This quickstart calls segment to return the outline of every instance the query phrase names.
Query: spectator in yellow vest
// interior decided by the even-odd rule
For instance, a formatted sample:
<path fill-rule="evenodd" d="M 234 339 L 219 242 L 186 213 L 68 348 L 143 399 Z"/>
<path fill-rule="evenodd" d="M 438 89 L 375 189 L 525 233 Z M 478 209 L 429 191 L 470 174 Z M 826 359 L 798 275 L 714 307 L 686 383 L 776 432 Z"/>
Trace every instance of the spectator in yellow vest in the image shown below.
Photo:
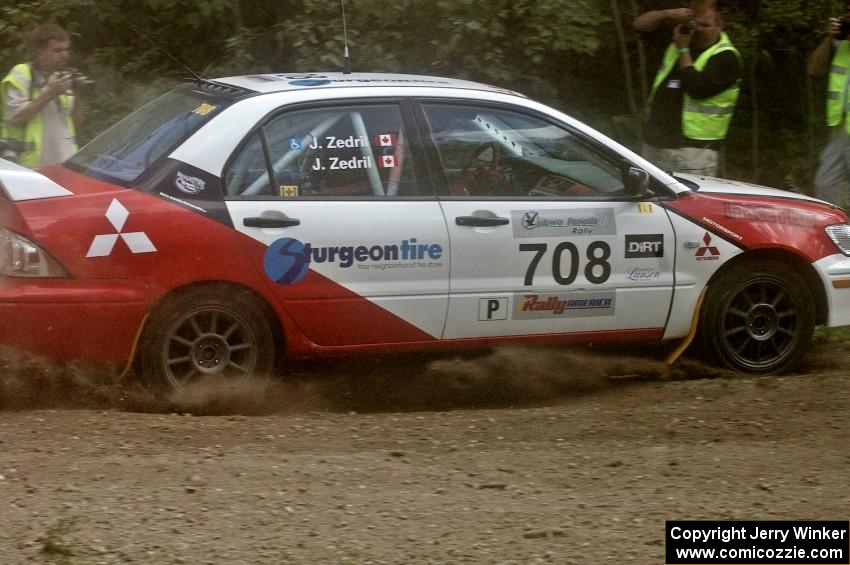
<path fill-rule="evenodd" d="M 811 55 L 808 62 L 809 75 L 820 76 L 829 71 L 826 106 L 826 120 L 830 130 L 829 140 L 820 157 L 820 164 L 815 177 L 815 195 L 819 198 L 841 206 L 850 205 L 850 118 L 850 100 L 848 100 L 848 75 L 850 71 L 850 41 L 848 41 L 847 24 L 842 27 L 841 20 L 850 21 L 850 2 L 847 3 L 844 18 L 831 18 L 827 23 L 826 29 L 827 35 Z"/>
<path fill-rule="evenodd" d="M 42 24 L 30 33 L 28 45 L 31 56 L 29 62 L 16 64 L 0 83 L 3 108 L 3 137 L 27 143 L 30 148 L 17 154 L 16 159 L 20 164 L 30 167 L 46 166 L 62 162 L 76 152 L 75 125 L 75 110 L 72 73 L 66 70 L 70 55 L 70 35 L 56 24 Z"/>
<path fill-rule="evenodd" d="M 644 135 L 643 156 L 666 170 L 713 176 L 718 175 L 719 161 L 719 150 L 727 134 L 737 101 L 743 72 L 740 55 L 723 29 L 723 20 L 715 0 L 696 0 L 687 8 L 649 11 L 637 17 L 632 24 L 638 32 L 672 32 L 672 41 L 667 48 L 654 81 L 649 102 L 649 113 Z"/>

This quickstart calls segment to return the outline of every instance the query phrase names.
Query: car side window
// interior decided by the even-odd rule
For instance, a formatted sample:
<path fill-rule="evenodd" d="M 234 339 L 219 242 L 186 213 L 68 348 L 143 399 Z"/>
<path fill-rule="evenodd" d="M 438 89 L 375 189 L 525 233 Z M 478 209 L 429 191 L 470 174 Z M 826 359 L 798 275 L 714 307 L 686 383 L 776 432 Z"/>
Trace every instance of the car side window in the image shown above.
<path fill-rule="evenodd" d="M 406 133 L 399 108 L 394 105 L 353 105 L 348 106 L 286 112 L 275 117 L 252 136 L 232 161 L 225 178 L 228 197 L 262 197 L 288 199 L 308 197 L 372 197 L 381 198 L 417 195 L 418 191 Z"/>
<path fill-rule="evenodd" d="M 586 198 L 620 196 L 624 194 L 623 176 L 619 165 L 586 143 L 578 134 L 527 114 L 494 108 L 464 105 L 427 103 L 423 106 L 431 131 L 431 138 L 438 151 L 451 196 L 496 197 Z"/>

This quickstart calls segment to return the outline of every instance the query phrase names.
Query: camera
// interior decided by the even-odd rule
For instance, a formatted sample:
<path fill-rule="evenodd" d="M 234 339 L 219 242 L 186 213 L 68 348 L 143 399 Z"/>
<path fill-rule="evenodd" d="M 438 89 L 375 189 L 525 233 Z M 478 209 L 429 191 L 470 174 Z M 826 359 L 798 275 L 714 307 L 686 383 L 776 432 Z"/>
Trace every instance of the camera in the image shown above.
<path fill-rule="evenodd" d="M 33 151 L 35 147 L 33 142 L 22 141 L 18 140 L 0 138 L 0 157 L 9 161 L 16 162 L 19 154 L 28 151 Z"/>
<path fill-rule="evenodd" d="M 680 26 L 680 30 L 682 34 L 690 34 L 694 29 L 694 21 L 692 17 L 686 22 L 682 23 Z"/>
<path fill-rule="evenodd" d="M 67 76 L 71 76 L 73 83 L 73 88 L 78 89 L 87 87 L 95 84 L 95 81 L 72 67 L 68 67 L 63 70 L 63 73 Z"/>

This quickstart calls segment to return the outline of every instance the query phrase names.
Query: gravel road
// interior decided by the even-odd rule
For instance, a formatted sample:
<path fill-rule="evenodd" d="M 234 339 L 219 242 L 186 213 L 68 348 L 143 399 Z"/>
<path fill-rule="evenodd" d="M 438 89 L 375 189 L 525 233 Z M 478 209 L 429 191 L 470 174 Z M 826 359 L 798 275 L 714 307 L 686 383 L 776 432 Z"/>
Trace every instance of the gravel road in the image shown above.
<path fill-rule="evenodd" d="M 294 368 L 292 378 L 235 387 L 204 385 L 168 400 L 155 400 L 139 386 L 113 384 L 111 375 L 78 367 L 58 368 L 7 353 L 0 354 L 0 558 L 3 563 L 576 563 L 663 563 L 665 519 L 847 519 L 850 506 L 850 449 L 846 430 L 850 414 L 850 347 L 822 340 L 808 359 L 804 374 L 758 378 L 734 377 L 687 360 L 673 369 L 645 359 L 551 349 L 499 349 L 473 359 L 427 356 L 311 363 Z"/>

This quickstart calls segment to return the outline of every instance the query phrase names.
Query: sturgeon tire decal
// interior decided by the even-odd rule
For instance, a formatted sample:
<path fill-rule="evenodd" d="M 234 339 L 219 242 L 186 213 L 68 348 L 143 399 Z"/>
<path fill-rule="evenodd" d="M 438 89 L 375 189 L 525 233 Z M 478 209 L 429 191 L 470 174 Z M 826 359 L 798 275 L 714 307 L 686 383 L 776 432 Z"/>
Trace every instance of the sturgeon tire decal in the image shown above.
<path fill-rule="evenodd" d="M 308 252 L 303 243 L 293 238 L 282 238 L 271 244 L 265 253 L 263 263 L 266 274 L 273 280 L 279 284 L 286 285 L 292 285 L 302 280 L 306 275 L 309 269 L 309 261 Z"/>

